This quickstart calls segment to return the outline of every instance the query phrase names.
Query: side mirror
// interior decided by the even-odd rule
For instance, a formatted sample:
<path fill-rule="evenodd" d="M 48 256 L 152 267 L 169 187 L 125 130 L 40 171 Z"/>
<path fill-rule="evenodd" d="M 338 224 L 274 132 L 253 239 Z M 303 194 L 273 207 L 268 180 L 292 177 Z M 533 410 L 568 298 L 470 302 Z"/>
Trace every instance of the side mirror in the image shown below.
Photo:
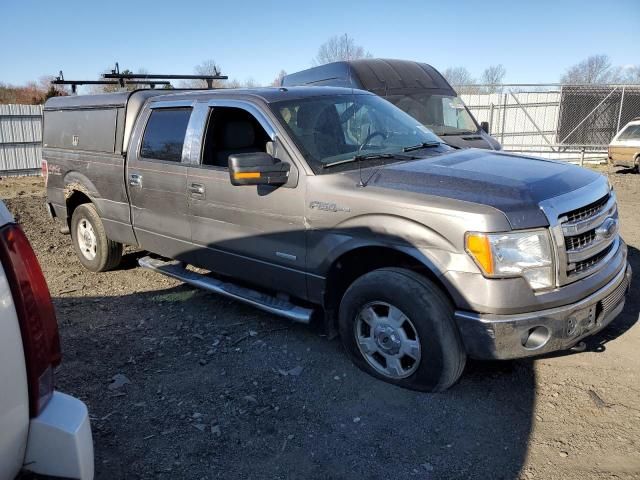
<path fill-rule="evenodd" d="M 488 134 L 490 133 L 489 130 L 489 123 L 486 121 L 482 121 L 480 125 L 481 129 Z"/>
<path fill-rule="evenodd" d="M 276 159 L 268 153 L 260 152 L 255 153 L 235 154 L 229 156 L 228 161 L 229 174 L 231 183 L 236 186 L 245 185 L 282 185 L 286 183 L 289 177 L 290 165 Z"/>

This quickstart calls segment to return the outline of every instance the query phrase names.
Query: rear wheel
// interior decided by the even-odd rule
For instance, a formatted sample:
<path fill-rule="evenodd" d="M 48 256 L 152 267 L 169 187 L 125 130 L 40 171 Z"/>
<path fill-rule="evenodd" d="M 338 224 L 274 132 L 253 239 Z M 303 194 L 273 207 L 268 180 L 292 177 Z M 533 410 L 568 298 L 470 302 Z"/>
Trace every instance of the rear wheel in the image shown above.
<path fill-rule="evenodd" d="M 440 289 L 425 277 L 409 270 L 394 268 L 384 268 L 363 275 L 349 287 L 342 300 L 339 314 L 341 338 L 346 349 L 357 366 L 374 376 L 386 381 L 403 387 L 424 391 L 441 391 L 447 389 L 457 381 L 462 373 L 466 360 L 466 355 L 453 318 L 453 308 L 448 299 Z"/>
<path fill-rule="evenodd" d="M 77 256 L 84 267 L 91 271 L 98 272 L 110 270 L 115 268 L 119 265 L 122 255 L 122 244 L 112 241 L 107 237 L 101 220 L 93 204 L 80 204 L 73 212 L 70 231 L 73 243 Z"/>

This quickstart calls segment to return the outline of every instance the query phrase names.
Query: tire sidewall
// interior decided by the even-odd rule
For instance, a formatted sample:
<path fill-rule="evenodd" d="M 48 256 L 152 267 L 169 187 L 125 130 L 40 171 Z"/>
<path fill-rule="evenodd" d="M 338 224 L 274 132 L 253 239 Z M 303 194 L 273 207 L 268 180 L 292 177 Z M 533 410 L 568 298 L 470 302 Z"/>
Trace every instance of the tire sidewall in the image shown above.
<path fill-rule="evenodd" d="M 340 334 L 345 348 L 357 366 L 368 373 L 387 382 L 411 389 L 427 391 L 437 391 L 443 388 L 443 371 L 451 366 L 446 365 L 447 357 L 443 349 L 447 343 L 443 340 L 454 338 L 455 346 L 461 348 L 456 328 L 453 323 L 453 309 L 442 293 L 408 276 L 404 276 L 396 271 L 382 269 L 367 274 L 355 281 L 345 294 L 341 303 L 339 314 L 339 322 Z M 364 305 L 374 301 L 384 302 L 399 308 L 411 321 L 418 334 L 421 347 L 421 356 L 419 365 L 416 371 L 408 377 L 396 379 L 387 377 L 376 370 L 367 362 L 357 345 L 355 327 L 357 313 Z M 421 290 L 424 295 L 408 295 Z"/>
<path fill-rule="evenodd" d="M 103 270 L 105 266 L 107 257 L 107 250 L 106 237 L 102 223 L 93 205 L 87 204 L 82 204 L 75 209 L 73 213 L 70 231 L 73 245 L 79 260 L 85 268 L 91 271 L 96 272 Z M 77 231 L 78 225 L 83 219 L 91 224 L 96 238 L 97 247 L 96 256 L 91 260 L 85 257 L 81 250 L 77 236 Z"/>

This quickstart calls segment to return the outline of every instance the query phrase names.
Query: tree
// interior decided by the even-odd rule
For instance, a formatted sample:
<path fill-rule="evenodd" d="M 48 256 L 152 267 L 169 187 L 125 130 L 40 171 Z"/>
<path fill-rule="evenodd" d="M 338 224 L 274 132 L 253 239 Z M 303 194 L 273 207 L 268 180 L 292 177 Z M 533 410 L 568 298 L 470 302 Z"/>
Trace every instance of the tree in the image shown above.
<path fill-rule="evenodd" d="M 448 82 L 452 85 L 459 94 L 468 93 L 477 93 L 479 88 L 474 85 L 478 82 L 465 67 L 458 66 L 460 67 L 448 67 L 443 73 L 443 75 Z"/>
<path fill-rule="evenodd" d="M 260 86 L 258 82 L 254 79 L 251 77 L 247 78 L 245 81 L 242 85 L 244 88 L 256 88 Z"/>
<path fill-rule="evenodd" d="M 443 75 L 445 78 L 452 86 L 469 85 L 477 83 L 469 71 L 464 67 L 458 66 L 460 67 L 450 67 L 443 71 Z"/>
<path fill-rule="evenodd" d="M 628 65 L 624 66 L 615 68 L 610 79 L 610 83 L 628 84 L 640 84 L 640 65 Z"/>
<path fill-rule="evenodd" d="M 28 104 L 35 105 L 44 103 L 49 98 L 54 96 L 69 95 L 62 87 L 52 85 L 43 77 L 37 82 L 29 82 L 23 86 L 17 86 L 0 84 L 0 104 Z"/>
<path fill-rule="evenodd" d="M 364 47 L 356 44 L 354 39 L 346 34 L 343 35 L 330 37 L 327 41 L 320 46 L 317 55 L 311 62 L 315 65 L 322 65 L 328 63 L 339 61 L 345 61 L 372 57 L 372 54 L 364 49 Z"/>
<path fill-rule="evenodd" d="M 147 85 L 139 84 L 126 84 L 126 82 L 124 87 L 122 87 L 118 84 L 94 85 L 90 88 L 91 93 L 99 94 L 100 93 L 112 93 L 122 91 L 132 91 L 141 88 L 147 87 Z M 119 72 L 124 75 L 135 73 L 129 69 L 125 69 Z M 148 73 L 145 68 L 140 68 L 137 73 L 142 74 Z M 110 69 L 106 69 L 101 73 L 110 73 L 113 71 Z M 114 79 L 103 79 L 106 81 L 117 81 Z M 103 80 L 101 74 L 99 80 Z"/>
<path fill-rule="evenodd" d="M 615 81 L 615 72 L 611 67 L 611 62 L 609 56 L 600 54 L 601 55 L 593 55 L 578 63 L 568 68 L 564 75 L 560 78 L 562 83 L 573 84 L 603 84 Z"/>
<path fill-rule="evenodd" d="M 272 86 L 276 87 L 281 86 L 282 80 L 287 74 L 288 73 L 284 70 L 282 68 L 272 82 L 271 85 Z"/>
<path fill-rule="evenodd" d="M 504 78 L 506 74 L 506 71 L 502 64 L 492 65 L 488 67 L 483 71 L 481 79 L 481 83 L 486 84 L 485 89 L 487 93 L 493 93 L 497 92 L 501 90 L 500 84 L 502 83 Z"/>
<path fill-rule="evenodd" d="M 195 75 L 220 75 L 221 67 L 212 59 L 207 59 L 194 68 Z M 206 80 L 190 80 L 187 86 L 191 88 L 207 88 L 207 84 Z M 212 88 L 223 88 L 226 86 L 223 80 L 212 80 Z"/>

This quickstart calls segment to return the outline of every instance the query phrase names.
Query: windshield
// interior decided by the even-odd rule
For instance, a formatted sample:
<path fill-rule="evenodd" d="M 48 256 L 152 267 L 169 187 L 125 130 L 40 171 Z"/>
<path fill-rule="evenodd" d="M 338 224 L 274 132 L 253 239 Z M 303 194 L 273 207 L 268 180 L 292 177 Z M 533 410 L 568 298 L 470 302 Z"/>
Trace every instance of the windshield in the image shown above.
<path fill-rule="evenodd" d="M 393 154 L 402 154 L 404 148 L 423 144 L 438 144 L 442 142 L 438 137 L 411 117 L 382 98 L 374 95 L 348 94 L 332 96 L 322 96 L 271 103 L 271 108 L 280 119 L 301 151 L 312 165 L 317 167 L 328 166 L 358 156 Z"/>
<path fill-rule="evenodd" d="M 418 93 L 409 95 L 390 95 L 386 97 L 392 103 L 416 119 L 422 124 L 438 135 L 451 135 L 477 133 L 478 127 L 462 101 L 459 97 L 448 96 L 425 93 Z"/>

